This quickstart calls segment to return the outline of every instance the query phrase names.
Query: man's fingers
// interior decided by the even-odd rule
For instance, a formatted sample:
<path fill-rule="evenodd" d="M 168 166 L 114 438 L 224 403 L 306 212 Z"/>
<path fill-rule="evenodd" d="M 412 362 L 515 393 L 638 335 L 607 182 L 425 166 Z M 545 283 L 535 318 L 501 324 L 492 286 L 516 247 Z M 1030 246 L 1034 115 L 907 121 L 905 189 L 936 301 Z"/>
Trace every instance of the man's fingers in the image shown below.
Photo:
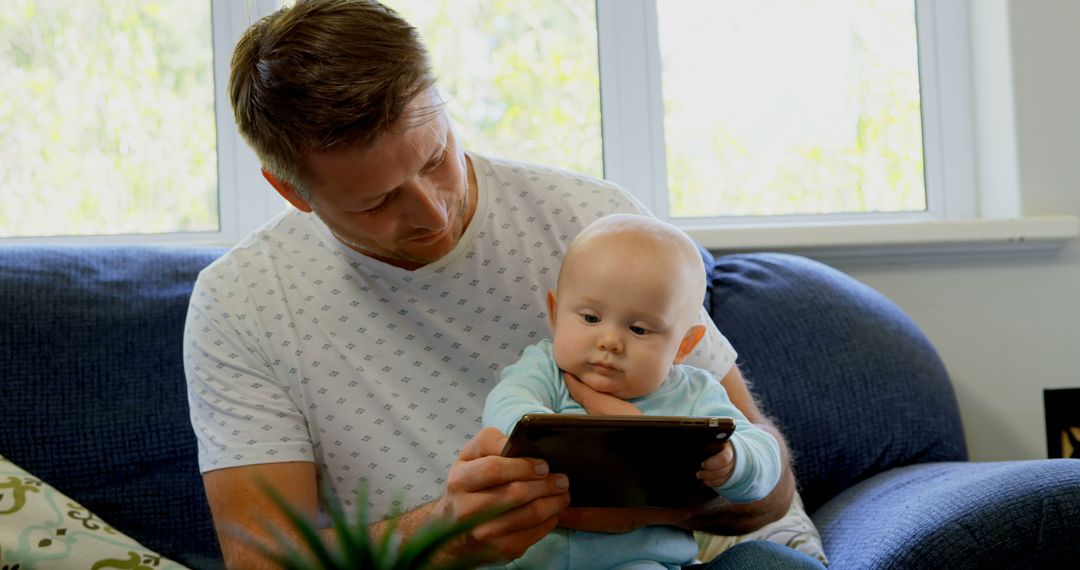
<path fill-rule="evenodd" d="M 492 497 L 504 501 L 509 497 L 520 497 L 540 493 L 547 493 L 551 488 L 559 492 L 523 502 L 501 513 L 493 519 L 478 526 L 469 533 L 469 540 L 485 548 L 494 549 L 496 558 L 507 561 L 521 557 L 529 547 L 547 534 L 557 525 L 559 514 L 569 503 L 570 498 L 565 489 L 565 476 L 558 475 L 550 477 L 546 481 L 521 482 L 506 486 L 503 493 L 491 493 Z M 560 476 L 563 481 L 561 485 L 555 482 Z"/>
<path fill-rule="evenodd" d="M 501 486 L 468 495 L 465 501 L 458 504 L 459 512 L 462 516 L 490 509 L 497 509 L 504 512 L 495 520 L 500 520 L 505 525 L 508 521 L 528 519 L 524 522 L 510 525 L 514 531 L 551 517 L 569 503 L 568 481 L 565 475 L 557 474 L 533 481 L 517 481 Z"/>
<path fill-rule="evenodd" d="M 508 510 L 497 517 L 478 527 L 472 534 L 480 540 L 487 540 L 531 529 L 552 519 L 557 519 L 559 514 L 569 503 L 569 493 L 564 492 L 559 494 L 539 497 Z"/>
<path fill-rule="evenodd" d="M 525 482 L 541 480 L 549 475 L 549 467 L 544 461 L 530 458 L 509 458 L 489 456 L 458 464 L 449 474 L 447 489 L 450 493 L 474 493 L 488 490 L 515 482 Z"/>
<path fill-rule="evenodd" d="M 486 549 L 495 551 L 496 561 L 505 562 L 520 558 L 528 548 L 537 542 L 554 529 L 558 522 L 558 516 L 553 516 L 531 527 L 507 534 L 499 535 L 485 533 L 482 538 L 474 532 L 472 536 L 474 541 L 482 545 Z M 475 530 L 481 531 L 482 527 Z"/>

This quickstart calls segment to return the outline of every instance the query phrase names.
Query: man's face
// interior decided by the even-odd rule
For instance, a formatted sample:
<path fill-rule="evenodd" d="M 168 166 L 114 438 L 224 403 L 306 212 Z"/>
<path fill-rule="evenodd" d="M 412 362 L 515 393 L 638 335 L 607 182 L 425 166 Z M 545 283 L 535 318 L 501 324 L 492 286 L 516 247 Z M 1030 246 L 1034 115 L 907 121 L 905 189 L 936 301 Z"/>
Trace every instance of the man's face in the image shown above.
<path fill-rule="evenodd" d="M 436 115 L 422 124 L 403 130 L 394 128 L 368 148 L 309 154 L 305 158 L 310 194 L 308 205 L 342 242 L 358 252 L 396 266 L 411 270 L 436 261 L 450 252 L 459 241 L 475 210 L 476 191 L 464 151 L 458 147 L 445 110 L 440 108 Z M 439 104 L 436 93 L 429 91 L 415 98 L 408 110 Z"/>
<path fill-rule="evenodd" d="M 650 266 L 647 257 L 598 254 L 580 254 L 563 271 L 568 272 L 560 282 L 557 294 L 549 294 L 549 307 L 553 316 L 553 353 L 559 368 L 572 374 L 596 391 L 611 394 L 625 400 L 649 394 L 661 385 L 674 361 L 687 327 L 685 320 L 680 318 L 680 311 L 685 305 L 682 288 L 664 272 Z"/>

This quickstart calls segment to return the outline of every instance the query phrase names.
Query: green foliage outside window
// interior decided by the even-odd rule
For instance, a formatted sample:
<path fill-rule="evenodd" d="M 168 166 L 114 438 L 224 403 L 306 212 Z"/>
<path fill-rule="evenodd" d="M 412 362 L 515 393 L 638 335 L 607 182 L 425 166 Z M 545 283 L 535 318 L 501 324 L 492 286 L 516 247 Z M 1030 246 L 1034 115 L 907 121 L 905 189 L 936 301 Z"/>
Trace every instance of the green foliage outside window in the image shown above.
<path fill-rule="evenodd" d="M 781 0 L 659 0 L 669 205 L 672 216 L 755 215 L 921 211 L 927 207 L 923 179 L 922 132 L 913 5 L 910 0 Z M 0 236 L 183 232 L 216 230 L 219 225 L 210 0 L 6 0 L 0 15 L 0 170 Z M 386 0 L 419 29 L 429 47 L 439 84 L 464 147 L 492 155 L 561 167 L 599 177 L 604 176 L 595 0 Z M 802 44 L 777 30 L 785 17 L 820 37 Z M 792 106 L 773 105 L 770 77 L 789 80 Z M 833 56 L 809 57 L 811 44 L 836 40 L 848 46 Z M 789 14 L 825 14 L 818 28 Z M 742 27 L 761 26 L 744 38 L 750 45 L 733 42 Z M 759 108 L 731 102 L 730 93 L 740 93 Z M 821 29 L 839 21 L 849 32 Z M 810 127 L 800 135 L 795 127 L 809 118 Z"/>
<path fill-rule="evenodd" d="M 216 137 L 214 107 L 210 1 L 71 0 L 5 0 L 0 15 L 0 148 L 0 237 L 171 232 L 216 230 L 218 226 Z"/>
<path fill-rule="evenodd" d="M 560 167 L 602 178 L 603 172 L 595 0 L 387 0 L 387 4 L 416 26 L 427 44 L 442 93 L 446 97 L 454 125 L 467 148 L 491 155 Z"/>

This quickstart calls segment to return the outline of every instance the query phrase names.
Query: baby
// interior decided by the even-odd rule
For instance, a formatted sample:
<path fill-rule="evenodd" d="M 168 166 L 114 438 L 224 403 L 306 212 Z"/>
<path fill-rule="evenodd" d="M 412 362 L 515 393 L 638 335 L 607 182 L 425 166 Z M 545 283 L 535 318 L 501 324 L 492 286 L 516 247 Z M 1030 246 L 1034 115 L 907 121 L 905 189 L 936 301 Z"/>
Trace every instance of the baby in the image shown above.
<path fill-rule="evenodd" d="M 730 400 L 721 384 L 708 371 L 682 364 L 707 331 L 699 319 L 705 291 L 704 265 L 694 242 L 676 227 L 651 217 L 619 214 L 597 219 L 572 241 L 563 261 L 555 290 L 548 293 L 549 316 L 554 338 L 527 347 L 518 361 L 502 370 L 501 380 L 487 397 L 482 423 L 509 433 L 520 417 L 528 413 L 587 413 L 571 392 L 587 402 L 592 413 L 622 414 L 730 416 L 736 420 L 736 430 L 725 449 L 704 463 L 696 476 L 728 500 L 747 503 L 767 496 L 779 479 L 781 466 L 779 445 L 771 435 L 751 424 Z M 623 534 L 601 534 L 557 528 L 514 563 L 530 567 L 600 568 L 635 567 L 675 568 L 692 563 L 698 550 L 690 531 L 668 526 L 654 526 Z"/>

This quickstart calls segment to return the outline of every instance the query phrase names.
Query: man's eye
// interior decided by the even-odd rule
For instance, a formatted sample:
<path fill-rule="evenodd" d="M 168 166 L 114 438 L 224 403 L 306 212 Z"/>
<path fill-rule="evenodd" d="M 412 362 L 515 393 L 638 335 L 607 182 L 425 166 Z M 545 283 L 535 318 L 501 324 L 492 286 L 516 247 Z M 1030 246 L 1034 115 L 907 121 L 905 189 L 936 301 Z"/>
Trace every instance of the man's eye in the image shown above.
<path fill-rule="evenodd" d="M 595 324 L 600 322 L 600 318 L 594 315 L 588 314 L 582 316 L 585 322 L 591 324 Z"/>
<path fill-rule="evenodd" d="M 430 163 L 424 169 L 427 173 L 435 169 L 444 163 L 449 153 L 449 149 L 447 145 L 443 150 L 440 156 L 434 161 Z"/>
<path fill-rule="evenodd" d="M 641 336 L 648 334 L 649 331 L 643 327 L 637 326 L 632 326 L 628 328 L 633 334 Z"/>
<path fill-rule="evenodd" d="M 365 215 L 378 213 L 385 209 L 390 203 L 390 199 L 388 198 L 383 200 L 380 204 L 372 208 L 366 209 L 361 211 L 360 213 Z"/>
<path fill-rule="evenodd" d="M 382 196 L 382 200 L 376 205 L 359 211 L 358 214 L 365 215 L 376 214 L 387 208 L 397 194 L 397 189 Z"/>

